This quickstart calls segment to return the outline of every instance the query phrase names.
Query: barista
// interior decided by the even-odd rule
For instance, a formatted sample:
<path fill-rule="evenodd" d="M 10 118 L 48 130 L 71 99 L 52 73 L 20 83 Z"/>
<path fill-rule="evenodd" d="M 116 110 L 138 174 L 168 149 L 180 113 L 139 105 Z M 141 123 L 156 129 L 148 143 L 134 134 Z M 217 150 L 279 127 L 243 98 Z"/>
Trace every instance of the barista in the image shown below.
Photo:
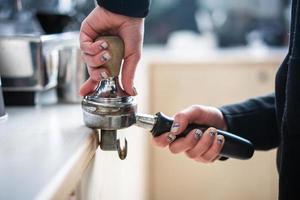
<path fill-rule="evenodd" d="M 241 133 L 241 137 L 249 139 L 254 145 L 256 150 L 266 150 L 278 148 L 279 193 L 279 200 L 293 199 L 298 195 L 300 175 L 300 125 L 300 42 L 300 1 L 292 0 L 292 21 L 291 19 L 289 50 L 287 56 L 277 71 L 275 93 L 262 97 L 254 98 L 244 102 L 219 108 L 196 105 L 191 106 L 177 113 L 174 118 L 174 123 L 170 133 L 166 133 L 154 139 L 155 144 L 161 147 L 168 146 L 171 152 L 176 154 L 183 152 L 190 158 L 200 162 L 213 162 L 218 159 L 218 155 L 225 141 L 223 137 L 216 135 L 216 128 L 226 130 L 235 133 Z M 80 41 L 83 57 L 88 66 L 90 77 L 82 86 L 79 94 L 84 95 L 92 91 L 101 78 L 107 78 L 107 71 L 100 67 L 112 57 L 107 50 L 108 44 L 104 41 L 94 41 L 98 35 L 104 32 L 120 36 L 124 40 L 125 46 L 125 54 L 121 80 L 125 90 L 131 95 L 137 95 L 136 89 L 132 86 L 136 67 L 141 55 L 141 49 L 143 38 L 144 19 L 149 11 L 149 0 L 128 0 L 124 1 L 114 0 L 98 0 L 98 5 L 81 24 Z M 209 128 L 204 134 L 199 130 L 193 130 L 186 137 L 175 140 L 177 134 L 184 130 L 188 123 L 196 123 L 208 125 L 215 128 Z"/>

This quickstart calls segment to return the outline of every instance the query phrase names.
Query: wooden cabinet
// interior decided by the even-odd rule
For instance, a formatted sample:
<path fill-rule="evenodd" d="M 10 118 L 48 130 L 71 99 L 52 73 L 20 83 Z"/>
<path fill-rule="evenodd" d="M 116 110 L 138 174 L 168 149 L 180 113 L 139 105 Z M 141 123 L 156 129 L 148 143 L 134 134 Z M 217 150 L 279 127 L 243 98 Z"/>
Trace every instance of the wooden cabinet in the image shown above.
<path fill-rule="evenodd" d="M 249 55 L 241 56 L 235 55 L 243 55 L 243 52 L 235 54 L 226 53 L 226 56 L 215 56 L 213 55 L 208 58 L 190 61 L 190 59 L 184 60 L 179 60 L 177 56 L 172 59 L 160 58 L 151 60 L 149 68 L 150 70 L 150 94 L 151 98 L 150 109 L 152 113 L 162 111 L 169 115 L 173 115 L 176 112 L 192 104 L 201 104 L 215 106 L 220 106 L 225 104 L 238 102 L 248 98 L 266 94 L 274 91 L 274 82 L 275 74 L 285 52 L 275 55 L 271 53 L 265 56 L 257 57 Z M 206 164 L 198 163 L 189 159 L 184 155 L 174 155 L 169 152 L 167 148 L 163 149 L 151 146 L 150 155 L 150 200 L 165 200 L 167 199 L 178 200 L 186 199 L 191 200 L 201 199 L 210 200 L 229 199 L 258 200 L 272 200 L 277 198 L 278 178 L 275 159 L 276 155 L 276 151 L 260 152 L 256 151 L 254 157 L 250 160 L 245 161 L 230 159 L 224 162 L 218 161 L 212 164 Z"/>

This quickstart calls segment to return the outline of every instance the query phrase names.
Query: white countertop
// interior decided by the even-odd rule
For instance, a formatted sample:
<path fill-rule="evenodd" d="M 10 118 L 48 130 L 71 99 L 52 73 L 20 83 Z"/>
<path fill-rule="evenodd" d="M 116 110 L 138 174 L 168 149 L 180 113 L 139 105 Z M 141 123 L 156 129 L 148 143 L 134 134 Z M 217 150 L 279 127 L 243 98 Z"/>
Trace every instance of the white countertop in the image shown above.
<path fill-rule="evenodd" d="M 98 134 L 83 125 L 81 106 L 78 104 L 72 105 L 56 105 L 40 107 L 10 107 L 6 109 L 9 117 L 5 120 L 0 122 L 0 199 L 44 199 L 67 196 L 76 185 L 81 175 L 94 155 L 98 145 Z"/>

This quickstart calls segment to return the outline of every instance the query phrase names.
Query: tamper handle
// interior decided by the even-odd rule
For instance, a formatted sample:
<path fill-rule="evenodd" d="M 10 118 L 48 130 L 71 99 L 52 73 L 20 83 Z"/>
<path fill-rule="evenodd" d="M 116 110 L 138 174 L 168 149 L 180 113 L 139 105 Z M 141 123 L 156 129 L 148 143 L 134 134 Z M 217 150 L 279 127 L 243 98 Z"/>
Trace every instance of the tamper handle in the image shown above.
<path fill-rule="evenodd" d="M 104 64 L 103 66 L 106 67 L 109 72 L 109 75 L 112 76 L 119 76 L 121 66 L 124 55 L 124 44 L 122 39 L 118 36 L 100 36 L 95 40 L 103 40 L 107 42 L 108 43 L 108 47 L 107 49 L 110 53 L 111 55 L 111 59 Z"/>
<path fill-rule="evenodd" d="M 222 135 L 224 136 L 225 140 L 224 146 L 223 147 L 220 153 L 221 156 L 239 159 L 249 159 L 253 156 L 254 150 L 253 144 L 250 141 L 238 136 L 228 132 L 220 130 L 217 130 L 217 134 Z M 173 119 L 167 116 L 162 113 L 157 113 L 156 116 L 157 116 L 156 123 L 151 131 L 153 136 L 156 137 L 166 132 L 169 132 L 173 123 Z M 189 124 L 187 128 L 175 138 L 177 139 L 181 137 L 185 137 L 191 130 L 195 129 L 199 129 L 203 131 L 204 131 L 209 127 L 197 124 Z"/>

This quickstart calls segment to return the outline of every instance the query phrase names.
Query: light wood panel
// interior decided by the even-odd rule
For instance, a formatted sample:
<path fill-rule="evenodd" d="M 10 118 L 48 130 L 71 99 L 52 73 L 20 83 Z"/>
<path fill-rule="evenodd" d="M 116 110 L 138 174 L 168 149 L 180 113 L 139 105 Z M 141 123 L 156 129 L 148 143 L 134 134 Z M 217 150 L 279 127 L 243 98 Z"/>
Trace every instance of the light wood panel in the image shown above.
<path fill-rule="evenodd" d="M 118 135 L 122 137 L 126 137 L 128 142 L 128 154 L 126 160 L 120 160 L 116 151 L 111 152 L 98 149 L 94 161 L 90 164 L 77 188 L 75 195 L 77 199 L 88 200 L 97 200 L 101 199 L 106 200 L 118 200 L 122 199 L 127 200 L 144 200 L 148 199 L 149 177 L 149 154 L 148 150 L 150 138 L 150 132 L 140 128 L 132 126 L 118 131 Z M 138 103 L 138 111 L 142 113 L 149 113 L 149 103 L 151 99 L 149 97 L 148 86 L 149 72 L 147 67 L 140 66 L 136 74 L 136 86 L 139 94 L 135 97 Z"/>
<path fill-rule="evenodd" d="M 264 200 L 272 200 L 277 198 L 277 175 L 275 161 L 276 151 L 264 152 L 256 152 L 252 160 L 242 161 L 231 159 L 225 162 L 216 162 L 213 164 L 205 164 L 197 163 L 187 158 L 183 155 L 172 155 L 167 149 L 163 149 L 152 147 L 151 151 L 150 166 L 150 199 L 155 200 L 162 200 L 169 199 L 176 200 L 187 199 L 192 200 L 196 199 L 215 200 L 223 199 Z M 241 101 L 250 97 L 266 94 L 273 91 L 275 73 L 280 62 L 280 58 L 256 62 L 250 59 L 238 61 L 233 58 L 228 62 L 220 60 L 216 61 L 212 60 L 205 62 L 182 63 L 170 62 L 153 62 L 151 66 L 151 93 L 152 97 L 151 112 L 162 111 L 169 115 L 173 115 L 176 112 L 192 104 L 200 104 L 216 106 Z"/>

